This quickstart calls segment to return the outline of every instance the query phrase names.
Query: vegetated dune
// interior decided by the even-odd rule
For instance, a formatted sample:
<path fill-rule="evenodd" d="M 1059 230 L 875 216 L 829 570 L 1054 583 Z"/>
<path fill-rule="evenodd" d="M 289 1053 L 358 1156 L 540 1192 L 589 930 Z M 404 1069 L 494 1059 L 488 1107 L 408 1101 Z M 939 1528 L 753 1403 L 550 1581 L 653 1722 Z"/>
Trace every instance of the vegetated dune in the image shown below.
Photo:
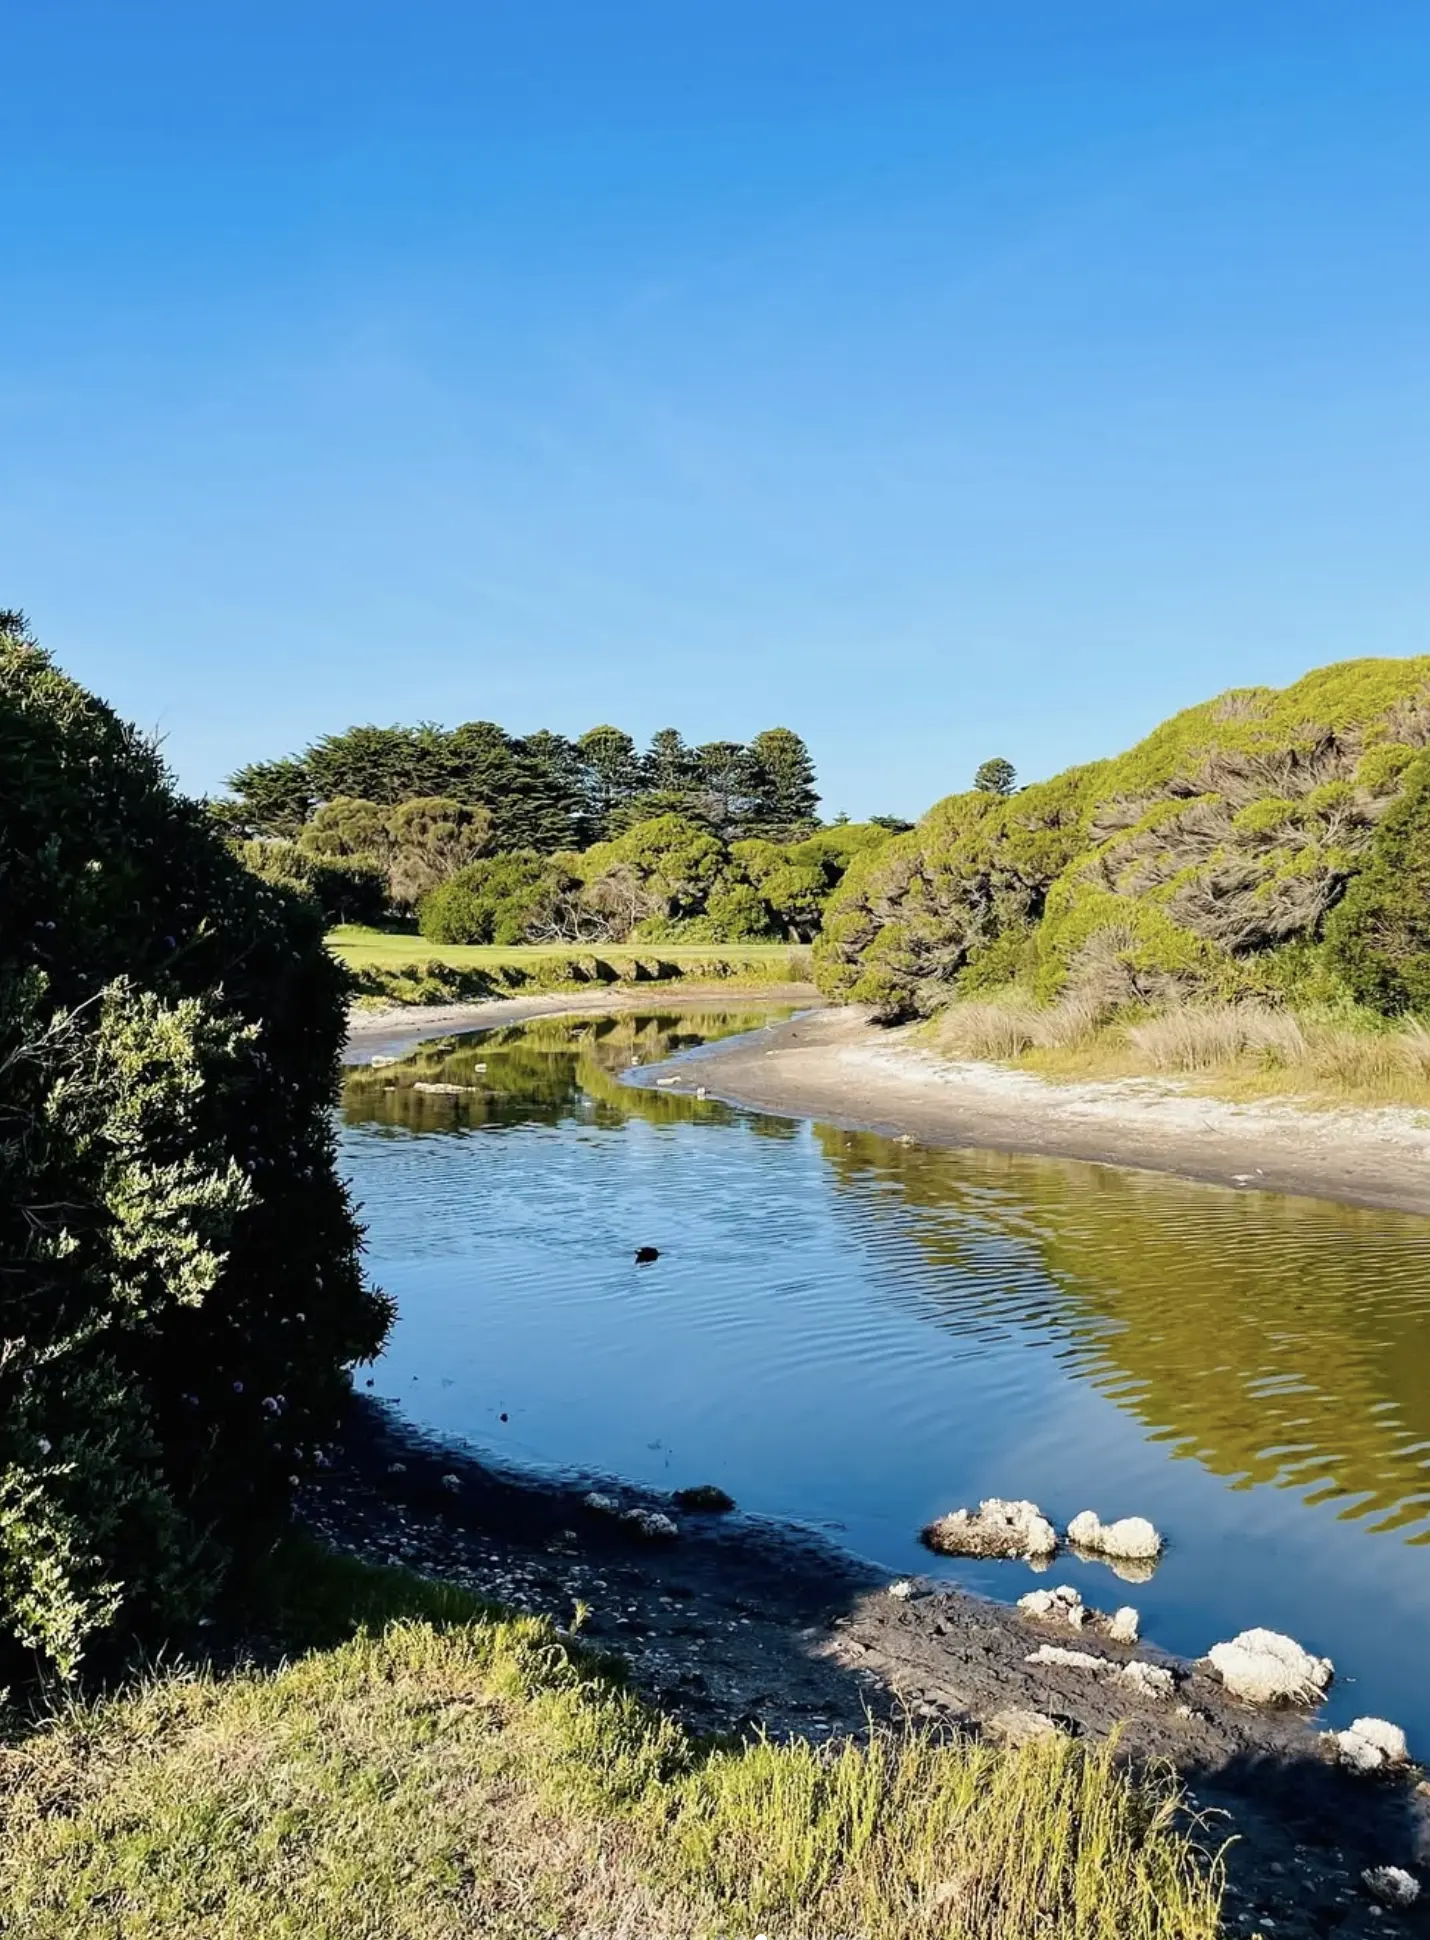
<path fill-rule="evenodd" d="M 1126 754 L 1073 769 L 1007 797 L 977 791 L 949 797 L 932 808 L 915 829 L 856 859 L 829 906 L 816 955 L 821 988 L 830 996 L 868 1002 L 885 1021 L 927 1014 L 950 999 L 1017 983 L 1042 1004 L 1059 1002 L 1090 1023 L 1124 1005 L 1325 993 L 1324 923 L 1368 858 L 1378 824 L 1430 763 L 1430 658 L 1350 660 L 1317 670 L 1285 689 L 1240 688 L 1172 717 Z"/>

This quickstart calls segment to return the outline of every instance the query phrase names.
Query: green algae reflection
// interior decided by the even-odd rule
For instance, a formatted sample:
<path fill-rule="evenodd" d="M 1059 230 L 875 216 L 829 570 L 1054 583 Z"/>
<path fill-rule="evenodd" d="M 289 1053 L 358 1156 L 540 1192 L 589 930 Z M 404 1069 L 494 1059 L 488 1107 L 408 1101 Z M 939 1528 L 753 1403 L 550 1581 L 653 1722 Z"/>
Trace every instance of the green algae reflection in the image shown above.
<path fill-rule="evenodd" d="M 437 1132 L 538 1123 L 553 1125 L 573 1120 L 611 1128 L 636 1117 L 655 1124 L 682 1124 L 701 1118 L 728 1122 L 733 1115 L 726 1107 L 685 1094 L 623 1083 L 621 1077 L 635 1065 L 653 1067 L 681 1052 L 788 1017 L 788 1006 L 739 1012 L 722 1009 L 539 1018 L 482 1033 L 434 1040 L 392 1063 L 350 1071 L 343 1092 L 343 1114 L 348 1123 L 391 1124 L 409 1130 Z M 796 1128 L 787 1120 L 766 1120 L 760 1128 L 792 1136 Z"/>
<path fill-rule="evenodd" d="M 1155 1174 L 990 1153 L 933 1151 L 821 1126 L 817 1133 L 849 1213 L 896 1224 L 936 1271 L 897 1291 L 918 1300 L 927 1317 L 963 1335 L 1011 1328 L 1058 1341 L 1070 1373 L 1089 1381 L 1145 1424 L 1151 1437 L 1243 1486 L 1266 1483 L 1301 1490 L 1309 1503 L 1340 1499 L 1343 1514 L 1430 1544 L 1430 1222 L 1285 1196 L 1202 1187 Z"/>

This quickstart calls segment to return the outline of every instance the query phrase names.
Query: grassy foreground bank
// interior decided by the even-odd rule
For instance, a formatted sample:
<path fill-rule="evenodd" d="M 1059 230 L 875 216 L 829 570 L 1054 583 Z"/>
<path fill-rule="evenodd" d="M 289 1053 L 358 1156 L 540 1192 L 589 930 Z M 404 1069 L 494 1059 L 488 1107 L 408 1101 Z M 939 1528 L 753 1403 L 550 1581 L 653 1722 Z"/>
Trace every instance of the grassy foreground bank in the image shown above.
<path fill-rule="evenodd" d="M 1178 1826 L 1176 1797 L 1166 1780 L 1121 1771 L 1109 1751 L 1056 1740 L 1009 1751 L 909 1734 L 818 1752 L 807 1744 L 701 1747 L 537 1619 L 507 1617 L 459 1591 L 398 1570 L 379 1570 L 302 1545 L 287 1553 L 275 1627 L 293 1655 L 275 1669 L 155 1676 L 142 1687 L 12 1736 L 0 1751 L 0 1911 L 5 1932 L 29 1940 L 250 1940 L 355 1940 L 574 1935 L 857 1934 L 873 1940 L 918 1934 L 1013 1940 L 1054 1933 L 1066 1940 L 1204 1940 L 1218 1932 L 1220 1873 Z"/>
<path fill-rule="evenodd" d="M 615 985 L 730 983 L 765 985 L 807 982 L 811 975 L 811 951 L 805 946 L 782 944 L 660 944 L 587 947 L 435 945 L 418 936 L 351 925 L 329 931 L 328 946 L 354 973 L 361 998 L 375 1003 L 428 1004 Z"/>

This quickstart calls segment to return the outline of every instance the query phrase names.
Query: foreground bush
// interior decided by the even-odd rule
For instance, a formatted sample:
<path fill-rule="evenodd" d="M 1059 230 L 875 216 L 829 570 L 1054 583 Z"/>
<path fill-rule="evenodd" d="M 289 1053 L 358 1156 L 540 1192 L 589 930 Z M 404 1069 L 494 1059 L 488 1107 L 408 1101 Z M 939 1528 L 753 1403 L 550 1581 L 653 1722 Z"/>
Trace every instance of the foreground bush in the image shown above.
<path fill-rule="evenodd" d="M 358 1637 L 269 1674 L 161 1679 L 139 1694 L 65 1719 L 17 1746 L 5 1760 L 0 1900 L 30 1940 L 99 1940 L 121 1930 L 157 1940 L 222 1940 L 259 1933 L 336 1940 L 364 1934 L 440 1940 L 459 1934 L 853 1935 L 898 1940 L 914 1934 L 974 1940 L 1212 1940 L 1218 1931 L 1220 1876 L 1180 1828 L 1171 1784 L 1121 1770 L 1110 1751 L 1061 1740 L 1004 1752 L 970 1741 L 893 1735 L 823 1753 L 802 1742 L 702 1752 L 673 1722 L 597 1676 L 537 1618 L 502 1619 L 457 1592 L 404 1575 L 316 1558 L 304 1562 L 304 1594 L 318 1639 L 341 1629 L 342 1596 L 368 1620 Z"/>
<path fill-rule="evenodd" d="M 244 869 L 202 808 L 176 796 L 152 747 L 51 664 L 13 615 L 0 616 L 0 876 L 6 900 L 0 964 L 0 1646 L 22 1644 L 69 1672 L 96 1633 L 197 1612 L 233 1557 L 262 1545 L 286 1509 L 291 1472 L 334 1423 L 346 1385 L 345 1364 L 378 1349 L 389 1314 L 359 1276 L 357 1225 L 334 1169 L 330 1113 L 345 1022 L 346 974 L 325 952 L 317 909 Z"/>

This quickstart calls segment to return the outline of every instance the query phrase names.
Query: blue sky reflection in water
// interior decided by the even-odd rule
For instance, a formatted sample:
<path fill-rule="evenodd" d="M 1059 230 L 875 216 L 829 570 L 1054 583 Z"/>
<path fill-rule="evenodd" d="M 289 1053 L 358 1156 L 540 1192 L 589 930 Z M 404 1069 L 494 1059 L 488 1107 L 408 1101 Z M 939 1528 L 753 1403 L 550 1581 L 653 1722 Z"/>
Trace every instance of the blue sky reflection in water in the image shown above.
<path fill-rule="evenodd" d="M 747 1013 L 549 1020 L 427 1047 L 397 1066 L 356 1074 L 345 1097 L 342 1159 L 365 1209 L 373 1274 L 399 1299 L 400 1318 L 373 1385 L 417 1421 L 520 1464 L 610 1473 L 660 1487 L 717 1481 L 747 1510 L 817 1525 L 894 1571 L 938 1569 L 1009 1600 L 1038 1580 L 1024 1566 L 945 1566 L 917 1547 L 916 1529 L 933 1514 L 988 1493 L 1032 1496 L 1061 1524 L 1080 1509 L 1151 1515 L 1172 1543 L 1152 1582 L 1126 1589 L 1103 1567 L 1060 1559 L 1054 1574 L 1103 1604 L 1134 1600 L 1154 1641 L 1189 1655 L 1254 1622 L 1284 1629 L 1337 1661 L 1332 1715 L 1385 1712 L 1430 1744 L 1430 1691 L 1419 1674 L 1430 1603 L 1430 1287 L 1426 1222 L 1092 1166 L 978 1152 L 931 1152 L 868 1135 L 749 1114 L 621 1082 L 626 1071 L 752 1022 Z M 414 1080 L 472 1086 L 458 1097 L 413 1091 Z M 634 1266 L 640 1244 L 662 1249 L 654 1268 Z"/>

